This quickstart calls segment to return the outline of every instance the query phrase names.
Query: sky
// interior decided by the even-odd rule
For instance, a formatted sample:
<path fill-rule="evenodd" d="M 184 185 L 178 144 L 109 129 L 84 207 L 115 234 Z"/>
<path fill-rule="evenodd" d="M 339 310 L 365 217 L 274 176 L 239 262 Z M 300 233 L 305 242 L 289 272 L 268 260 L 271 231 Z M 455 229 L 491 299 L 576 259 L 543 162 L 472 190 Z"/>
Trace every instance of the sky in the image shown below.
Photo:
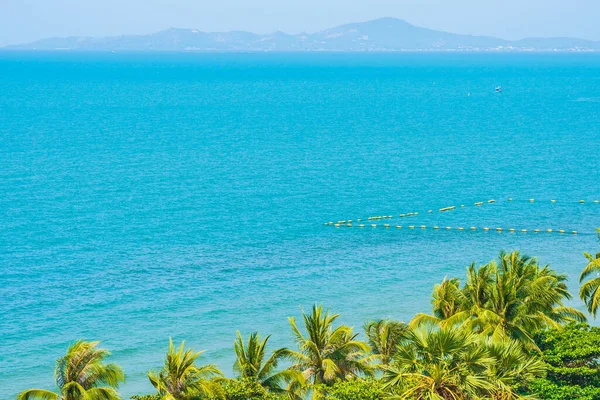
<path fill-rule="evenodd" d="M 506 39 L 515 39 L 534 36 L 564 36 L 600 40 L 600 0 L 215 0 L 0 0 L 0 46 L 24 43 L 43 38 L 59 36 L 102 36 L 151 33 L 172 27 L 214 31 L 244 30 L 259 33 L 269 33 L 279 30 L 289 33 L 314 32 L 345 23 L 358 22 L 383 17 L 397 17 L 419 26 L 456 33 L 494 36 Z"/>

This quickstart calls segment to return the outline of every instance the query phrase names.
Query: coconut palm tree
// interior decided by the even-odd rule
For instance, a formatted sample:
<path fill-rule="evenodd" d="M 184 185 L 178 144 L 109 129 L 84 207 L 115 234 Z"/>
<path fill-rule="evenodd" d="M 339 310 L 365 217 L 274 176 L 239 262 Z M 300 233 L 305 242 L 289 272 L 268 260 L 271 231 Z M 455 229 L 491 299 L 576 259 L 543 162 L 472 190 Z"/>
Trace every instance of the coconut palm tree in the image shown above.
<path fill-rule="evenodd" d="M 398 345 L 408 329 L 408 325 L 402 322 L 389 320 L 377 320 L 366 323 L 364 329 L 369 341 L 369 345 L 371 346 L 372 352 L 382 365 L 388 365 L 397 351 Z"/>
<path fill-rule="evenodd" d="M 580 288 L 580 297 L 585 303 L 588 310 L 595 319 L 600 303 L 600 290 L 597 289 L 600 287 L 600 252 L 596 254 L 595 259 L 590 253 L 583 253 L 589 262 L 580 275 L 580 283 L 590 276 L 595 274 L 595 277 L 586 281 Z"/>
<path fill-rule="evenodd" d="M 473 399 L 491 393 L 495 387 L 489 378 L 488 369 L 494 361 L 489 355 L 486 349 L 478 344 L 475 334 L 455 327 L 439 328 L 431 327 L 410 330 L 405 340 L 401 343 L 392 363 L 386 370 L 384 377 L 385 385 L 388 389 L 399 389 L 400 399 Z"/>
<path fill-rule="evenodd" d="M 564 306 L 563 301 L 572 298 L 566 287 L 566 275 L 557 273 L 547 265 L 541 267 L 536 258 L 530 258 L 520 254 L 517 250 L 510 253 L 500 252 L 499 264 L 492 263 L 488 265 L 492 279 L 492 284 L 485 285 L 483 290 L 485 303 L 481 306 L 471 301 L 472 313 L 474 317 L 470 322 L 476 331 L 491 335 L 496 338 L 505 337 L 516 339 L 533 348 L 537 348 L 531 336 L 535 332 L 548 327 L 557 327 L 564 323 L 572 321 L 585 321 L 585 316 L 574 308 Z"/>
<path fill-rule="evenodd" d="M 451 326 L 457 323 L 461 323 L 470 316 L 464 306 L 467 302 L 466 296 L 460 288 L 460 281 L 457 277 L 449 279 L 445 277 L 442 283 L 434 285 L 432 297 L 432 315 L 421 313 L 416 314 L 414 318 L 410 321 L 410 326 L 415 327 L 425 324 L 437 324 L 441 326 Z"/>
<path fill-rule="evenodd" d="M 197 359 L 203 352 L 195 352 L 191 349 L 184 350 L 184 342 L 181 343 L 180 347 L 176 350 L 171 339 L 169 349 L 166 354 L 165 362 L 162 370 L 157 373 L 149 372 L 148 377 L 151 383 L 157 390 L 162 399 L 167 400 L 185 400 L 190 399 L 218 397 L 218 385 L 210 379 L 222 376 L 221 371 L 215 366 L 211 364 L 209 365 L 198 366 L 195 364 Z"/>
<path fill-rule="evenodd" d="M 119 400 L 120 396 L 117 390 L 119 383 L 124 382 L 124 374 L 120 367 L 113 363 L 105 364 L 103 360 L 111 354 L 108 350 L 98 348 L 99 341 L 89 342 L 79 340 L 69 347 L 66 355 L 57 360 L 55 370 L 55 381 L 60 393 L 39 389 L 30 389 L 19 394 L 17 400 Z"/>
<path fill-rule="evenodd" d="M 434 290 L 433 316 L 418 315 L 410 324 L 414 327 L 426 322 L 435 323 L 442 327 L 459 324 L 477 333 L 498 338 L 512 338 L 518 340 L 532 348 L 537 348 L 531 336 L 534 332 L 547 327 L 556 327 L 563 323 L 571 321 L 585 321 L 585 316 L 574 308 L 564 306 L 563 301 L 572 298 L 566 287 L 566 276 L 557 273 L 548 266 L 540 266 L 537 259 L 521 255 L 517 250 L 510 253 L 501 252 L 498 263 L 493 261 L 478 268 L 473 264 L 467 269 L 467 280 L 462 289 L 457 291 L 460 283 L 456 280 L 446 280 Z"/>
<path fill-rule="evenodd" d="M 300 351 L 290 351 L 290 357 L 293 363 L 289 369 L 300 371 L 305 381 L 313 390 L 313 398 L 320 398 L 319 385 L 329 385 L 338 380 L 343 380 L 363 374 L 371 376 L 374 372 L 366 357 L 370 349 L 368 345 L 364 342 L 356 340 L 357 334 L 353 333 L 353 328 L 343 325 L 334 328 L 333 324 L 339 315 L 324 311 L 321 305 L 314 305 L 310 314 L 303 313 L 306 336 L 300 332 L 293 317 L 289 318 L 290 323 Z M 295 382 L 296 387 L 301 387 L 301 383 Z"/>
<path fill-rule="evenodd" d="M 236 355 L 236 360 L 234 364 L 234 369 L 240 379 L 247 380 L 257 383 L 270 392 L 275 393 L 285 393 L 287 390 L 281 387 L 286 383 L 301 379 L 298 371 L 288 369 L 280 371 L 276 371 L 279 361 L 290 356 L 290 352 L 287 348 L 276 349 L 267 359 L 266 348 L 270 335 L 261 340 L 260 334 L 257 332 L 250 334 L 246 344 L 238 330 L 236 340 L 234 343 L 234 348 Z"/>

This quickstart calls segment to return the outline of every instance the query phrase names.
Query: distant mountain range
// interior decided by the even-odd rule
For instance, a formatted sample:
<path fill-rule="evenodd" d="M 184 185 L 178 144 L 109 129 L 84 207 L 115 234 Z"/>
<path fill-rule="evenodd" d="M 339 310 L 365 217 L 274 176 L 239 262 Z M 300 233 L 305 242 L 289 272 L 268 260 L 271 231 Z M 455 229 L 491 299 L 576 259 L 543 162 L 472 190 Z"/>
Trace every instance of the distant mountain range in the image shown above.
<path fill-rule="evenodd" d="M 204 32 L 193 29 L 171 29 L 147 35 L 129 35 L 97 38 L 85 37 L 49 38 L 26 44 L 8 46 L 4 49 L 23 50 L 70 50 L 93 51 L 203 51 L 230 52 L 285 51 L 472 51 L 600 51 L 600 42 L 573 38 L 530 38 L 512 41 L 492 37 L 455 34 L 414 26 L 402 20 L 393 18 L 383 18 L 366 22 L 346 24 L 316 33 L 290 34 L 279 32 L 263 35 L 242 31 L 220 32 Z"/>

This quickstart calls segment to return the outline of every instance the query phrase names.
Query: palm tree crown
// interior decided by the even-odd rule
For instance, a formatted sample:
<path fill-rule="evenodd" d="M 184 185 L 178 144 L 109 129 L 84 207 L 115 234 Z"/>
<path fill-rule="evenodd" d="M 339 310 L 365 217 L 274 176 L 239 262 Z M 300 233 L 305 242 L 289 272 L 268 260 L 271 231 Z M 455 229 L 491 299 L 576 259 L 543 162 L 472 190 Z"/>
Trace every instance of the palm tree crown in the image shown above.
<path fill-rule="evenodd" d="M 590 276 L 595 274 L 595 277 L 585 282 L 580 289 L 580 297 L 585 303 L 589 312 L 596 318 L 597 311 L 600 305 L 600 290 L 598 290 L 600 286 L 600 252 L 596 254 L 595 259 L 590 253 L 583 253 L 589 262 L 580 275 L 580 283 Z"/>
<path fill-rule="evenodd" d="M 344 380 L 352 376 L 363 374 L 372 375 L 372 368 L 366 363 L 364 358 L 370 349 L 366 343 L 356 340 L 356 336 L 351 327 L 343 325 L 334 328 L 333 324 L 340 314 L 332 314 L 323 310 L 322 305 L 314 305 L 310 314 L 303 313 L 303 318 L 306 331 L 306 336 L 301 333 L 297 326 L 294 318 L 289 318 L 291 326 L 299 347 L 299 352 L 289 352 L 294 363 L 290 369 L 301 371 L 306 380 L 312 384 L 330 384 L 337 380 Z"/>
<path fill-rule="evenodd" d="M 477 345 L 474 334 L 454 327 L 449 328 L 415 329 L 410 331 L 398 351 L 391 366 L 386 371 L 384 378 L 387 387 L 399 387 L 402 391 L 402 398 L 411 399 L 456 399 L 479 398 L 480 394 L 492 392 L 493 384 L 489 381 L 487 371 L 493 360 L 482 346 Z"/>
<path fill-rule="evenodd" d="M 385 370 L 384 379 L 387 387 L 393 390 L 398 387 L 402 399 L 477 399 L 481 398 L 509 400 L 519 398 L 514 389 L 518 384 L 525 384 L 542 375 L 545 370 L 545 364 L 538 358 L 526 353 L 520 343 L 511 339 L 493 340 L 458 327 L 446 327 L 440 328 L 431 326 L 426 329 L 422 327 L 410 330 L 402 341 L 392 363 Z"/>
<path fill-rule="evenodd" d="M 408 330 L 408 326 L 403 322 L 388 320 L 377 320 L 365 324 L 364 329 L 369 341 L 373 353 L 382 365 L 388 365 L 398 349 L 398 345 Z"/>
<path fill-rule="evenodd" d="M 162 370 L 157 373 L 149 372 L 148 377 L 151 383 L 157 390 L 162 399 L 167 400 L 184 400 L 194 398 L 208 398 L 215 395 L 215 386 L 211 380 L 211 378 L 222 376 L 221 371 L 215 366 L 211 364 L 209 365 L 198 366 L 195 364 L 196 360 L 203 352 L 195 352 L 191 349 L 184 350 L 184 341 L 176 351 L 172 341 L 170 340 L 169 350 L 166 354 L 165 362 Z"/>
<path fill-rule="evenodd" d="M 585 321 L 585 315 L 573 308 L 564 306 L 563 301 L 572 298 L 566 287 L 566 276 L 557 273 L 548 266 L 540 266 L 536 258 L 529 258 L 516 251 L 509 253 L 500 252 L 499 263 L 493 261 L 478 268 L 473 264 L 467 269 L 467 281 L 461 290 L 457 279 L 446 280 L 434 288 L 433 312 L 431 316 L 420 314 L 410 323 L 413 327 L 425 322 L 436 323 L 443 327 L 460 324 L 478 333 L 499 338 L 514 338 L 533 348 L 536 347 L 531 335 L 538 330 L 548 327 L 556 327 L 565 322 L 572 321 Z"/>
<path fill-rule="evenodd" d="M 111 354 L 108 350 L 96 348 L 100 342 L 87 342 L 79 340 L 69 347 L 66 355 L 57 360 L 55 370 L 55 378 L 59 393 L 38 389 L 30 389 L 19 394 L 18 400 L 119 400 L 120 396 L 116 389 L 120 383 L 125 381 L 124 374 L 120 367 L 113 363 L 105 364 L 103 360 Z"/>
<path fill-rule="evenodd" d="M 266 346 L 269 339 L 270 335 L 261 340 L 260 334 L 257 332 L 251 334 L 245 344 L 239 330 L 234 345 L 236 357 L 234 365 L 234 369 L 241 379 L 245 379 L 250 380 L 259 384 L 268 391 L 275 393 L 282 393 L 287 390 L 281 387 L 285 383 L 298 378 L 297 371 L 290 370 L 276 371 L 279 361 L 284 358 L 289 357 L 290 353 L 289 349 L 283 348 L 276 350 L 266 359 Z"/>

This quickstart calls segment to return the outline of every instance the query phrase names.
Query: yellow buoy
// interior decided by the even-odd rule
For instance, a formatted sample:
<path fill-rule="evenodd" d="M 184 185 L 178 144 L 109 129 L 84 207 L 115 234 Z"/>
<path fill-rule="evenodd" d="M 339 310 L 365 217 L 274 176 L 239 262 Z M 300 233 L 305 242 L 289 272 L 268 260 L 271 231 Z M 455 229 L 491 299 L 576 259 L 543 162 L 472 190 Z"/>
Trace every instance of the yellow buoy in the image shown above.
<path fill-rule="evenodd" d="M 418 212 L 415 212 L 414 215 L 418 215 Z"/>
<path fill-rule="evenodd" d="M 452 228 L 448 226 L 447 225 L 446 229 L 449 230 Z"/>
<path fill-rule="evenodd" d="M 563 230 L 559 230 L 559 234 L 560 232 L 562 234 L 566 232 Z"/>
<path fill-rule="evenodd" d="M 594 200 L 594 203 L 599 203 L 599 200 Z"/>
<path fill-rule="evenodd" d="M 534 201 L 533 197 L 532 199 L 529 200 L 532 204 Z"/>
<path fill-rule="evenodd" d="M 512 198 L 508 198 L 508 201 L 512 201 L 513 199 Z"/>
<path fill-rule="evenodd" d="M 470 227 L 471 230 L 476 230 L 476 227 Z"/>
<path fill-rule="evenodd" d="M 398 229 L 401 229 L 403 227 L 399 225 L 395 227 Z"/>
<path fill-rule="evenodd" d="M 384 224 L 385 229 L 386 228 L 389 228 L 390 226 L 390 224 Z"/>
<path fill-rule="evenodd" d="M 458 227 L 460 228 L 456 228 L 461 231 L 465 229 L 461 227 Z"/>
<path fill-rule="evenodd" d="M 535 231 L 536 233 L 541 231 L 538 229 L 534 229 L 534 233 Z"/>
<path fill-rule="evenodd" d="M 437 226 L 433 226 L 433 229 L 437 229 L 436 230 L 440 228 Z"/>
<path fill-rule="evenodd" d="M 352 223 L 352 220 L 349 220 L 346 222 L 351 223 Z"/>
<path fill-rule="evenodd" d="M 551 202 L 554 203 L 557 201 L 553 199 L 552 198 Z"/>
<path fill-rule="evenodd" d="M 489 231 L 489 228 L 488 227 L 484 227 L 483 230 L 485 231 Z"/>
<path fill-rule="evenodd" d="M 496 231 L 501 231 L 504 229 L 500 228 L 496 228 Z"/>
<path fill-rule="evenodd" d="M 441 208 L 440 207 L 439 212 L 443 212 L 453 210 L 457 207 L 453 206 L 449 206 L 451 207 L 447 207 Z"/>
<path fill-rule="evenodd" d="M 576 231 L 572 231 L 572 234 L 576 234 L 579 232 Z"/>
<path fill-rule="evenodd" d="M 581 203 L 582 203 L 586 202 L 583 200 L 578 201 Z"/>
<path fill-rule="evenodd" d="M 426 229 L 426 226 L 422 225 L 419 227 L 422 229 Z"/>
<path fill-rule="evenodd" d="M 461 204 L 461 208 L 464 208 L 466 206 L 462 205 Z"/>
<path fill-rule="evenodd" d="M 510 228 L 509 231 L 511 232 L 515 232 L 515 229 L 514 228 Z"/>
<path fill-rule="evenodd" d="M 522 229 L 521 232 L 525 232 L 524 233 L 528 231 L 526 229 Z"/>
<path fill-rule="evenodd" d="M 359 226 L 360 228 L 364 228 L 365 225 L 364 224 L 360 224 Z"/>
<path fill-rule="evenodd" d="M 405 217 L 405 214 L 400 214 L 400 217 Z"/>
<path fill-rule="evenodd" d="M 487 201 L 489 202 L 487 203 L 495 203 L 496 201 L 492 199 Z"/>
<path fill-rule="evenodd" d="M 335 224 L 334 226 L 337 228 L 341 227 L 340 226 L 340 224 Z"/>
<path fill-rule="evenodd" d="M 553 232 L 553 230 L 551 229 L 547 229 L 548 234 L 549 233 Z"/>
<path fill-rule="evenodd" d="M 388 218 L 390 218 L 390 219 L 394 217 L 391 215 L 389 215 Z"/>
<path fill-rule="evenodd" d="M 409 225 L 409 229 L 414 229 L 414 226 L 411 225 L 410 227 Z"/>
<path fill-rule="evenodd" d="M 428 213 L 432 213 L 432 210 L 428 210 Z"/>
<path fill-rule="evenodd" d="M 372 224 L 371 226 L 372 228 L 376 228 L 377 226 L 377 224 Z"/>
<path fill-rule="evenodd" d="M 352 223 L 349 223 L 345 226 L 349 227 L 352 227 Z"/>

